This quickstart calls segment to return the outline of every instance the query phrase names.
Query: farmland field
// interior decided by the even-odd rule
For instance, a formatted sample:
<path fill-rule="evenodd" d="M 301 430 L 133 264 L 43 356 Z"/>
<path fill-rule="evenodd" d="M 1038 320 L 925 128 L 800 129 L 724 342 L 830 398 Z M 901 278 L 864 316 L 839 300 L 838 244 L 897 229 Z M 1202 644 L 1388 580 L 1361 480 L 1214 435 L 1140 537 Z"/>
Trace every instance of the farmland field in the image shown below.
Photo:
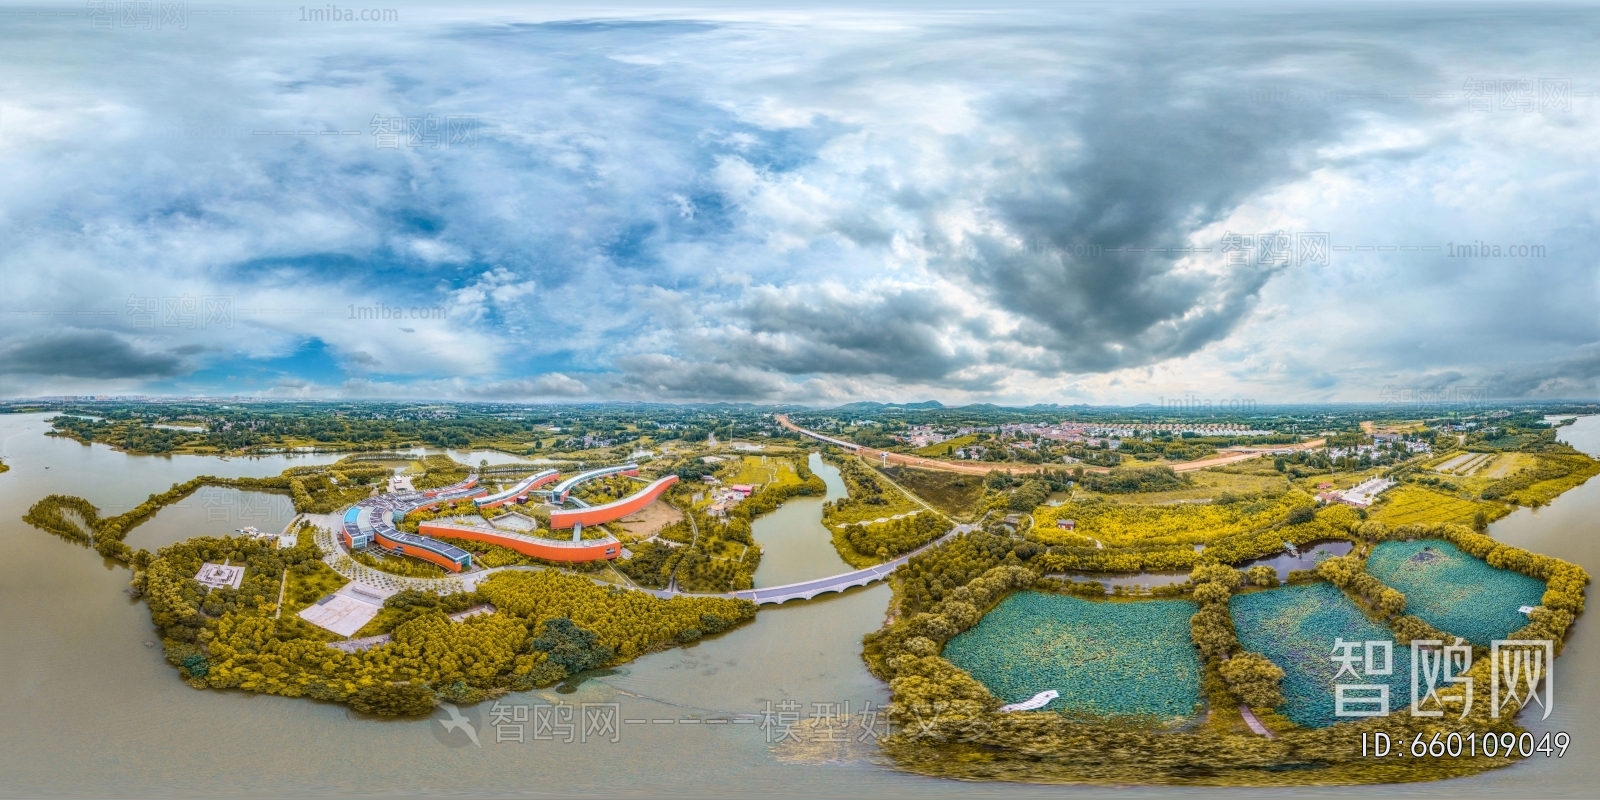
<path fill-rule="evenodd" d="M 1248 469 L 1254 462 L 1229 467 L 1198 470 L 1184 474 L 1191 484 L 1186 488 L 1160 492 L 1145 492 L 1116 496 L 1119 502 L 1138 504 L 1156 504 L 1190 500 L 1213 499 L 1228 493 L 1244 496 L 1276 496 L 1288 490 L 1289 485 L 1284 476 L 1271 470 L 1269 460 L 1265 471 Z M 1085 490 L 1078 493 L 1082 496 L 1089 497 L 1098 495 Z M 1148 464 L 1160 464 L 1165 462 L 1153 461 Z M 1134 464 L 1130 459 L 1125 464 Z"/>
<path fill-rule="evenodd" d="M 1480 477 L 1491 479 L 1504 478 L 1516 469 L 1531 463 L 1533 459 L 1527 456 L 1509 453 L 1499 455 L 1493 463 L 1487 467 Z"/>
<path fill-rule="evenodd" d="M 969 517 L 978 500 L 982 497 L 984 490 L 982 477 L 970 474 L 914 468 L 901 466 L 877 469 L 939 510 L 954 517 L 963 518 Z"/>
<path fill-rule="evenodd" d="M 768 484 L 799 484 L 801 480 L 795 470 L 792 462 L 782 458 L 746 455 L 742 457 L 736 469 L 729 467 L 723 479 L 725 483 L 761 486 Z"/>
<path fill-rule="evenodd" d="M 1263 654 L 1286 672 L 1281 686 L 1285 702 L 1278 711 L 1298 725 L 1315 728 L 1326 727 L 1344 719 L 1335 716 L 1335 679 L 1340 665 L 1330 658 L 1337 639 L 1359 642 L 1371 640 L 1393 641 L 1393 632 L 1368 620 L 1337 587 L 1320 582 L 1234 596 L 1229 607 L 1240 639 L 1245 649 Z M 1347 674 L 1336 683 L 1381 684 L 1389 686 L 1391 712 L 1409 703 L 1409 650 L 1397 644 L 1392 647 L 1393 663 L 1390 675 Z"/>
<path fill-rule="evenodd" d="M 1167 722 L 1193 717 L 1199 702 L 1199 665 L 1191 640 L 1188 620 L 1197 608 L 1191 602 L 1180 600 L 1103 602 L 1062 595 L 1025 592 L 1009 596 L 972 628 L 948 642 L 943 657 L 970 673 L 1006 703 L 1019 702 L 1051 688 L 1061 693 L 1046 709 L 1097 716 L 1148 716 Z"/>
<path fill-rule="evenodd" d="M 1545 590 L 1544 582 L 1507 570 L 1497 569 L 1442 540 L 1421 540 L 1409 542 L 1383 542 L 1376 547 L 1367 562 L 1367 571 L 1375 578 L 1407 595 L 1407 611 L 1448 633 L 1463 637 L 1476 644 L 1485 645 L 1527 624 L 1527 618 L 1516 610 L 1523 605 L 1538 605 Z"/>
<path fill-rule="evenodd" d="M 852 456 L 835 462 L 847 489 L 847 497 L 827 503 L 824 513 L 824 524 L 835 530 L 840 525 L 859 522 L 872 522 L 923 510 L 920 505 L 862 461 Z"/>
<path fill-rule="evenodd" d="M 1443 523 L 1473 524 L 1476 513 L 1482 509 L 1491 520 L 1505 514 L 1505 508 L 1497 504 L 1466 500 L 1454 495 L 1413 485 L 1402 485 L 1390 491 L 1382 501 L 1369 511 L 1369 518 L 1394 526 L 1409 524 L 1429 525 Z"/>
<path fill-rule="evenodd" d="M 1045 543 L 1074 542 L 1078 536 L 1089 536 L 1101 540 L 1109 547 L 1151 543 L 1174 544 L 1200 544 L 1221 536 L 1266 528 L 1284 519 L 1294 507 L 1313 503 L 1311 496 L 1296 492 L 1247 502 L 1161 505 L 1076 500 L 1056 507 L 1042 507 L 1034 511 L 1038 534 Z M 1059 535 L 1054 525 L 1059 518 L 1076 520 L 1076 536 Z"/>
<path fill-rule="evenodd" d="M 977 435 L 967 434 L 910 451 L 916 455 L 933 458 L 944 457 L 954 450 L 973 444 L 977 439 Z"/>

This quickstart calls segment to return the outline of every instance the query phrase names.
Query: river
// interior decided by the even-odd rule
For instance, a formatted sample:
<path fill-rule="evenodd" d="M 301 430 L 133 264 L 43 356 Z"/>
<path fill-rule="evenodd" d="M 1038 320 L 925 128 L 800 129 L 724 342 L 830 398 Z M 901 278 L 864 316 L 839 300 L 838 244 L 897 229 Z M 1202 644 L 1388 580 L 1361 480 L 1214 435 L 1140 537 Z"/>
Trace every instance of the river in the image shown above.
<path fill-rule="evenodd" d="M 886 701 L 886 687 L 867 673 L 858 658 L 861 637 L 881 624 L 890 592 L 882 585 L 763 610 L 753 623 L 680 649 L 649 655 L 565 695 L 550 691 L 504 697 L 504 704 L 614 704 L 622 724 L 615 740 L 496 742 L 488 703 L 467 711 L 485 732 L 479 745 L 446 739 L 436 721 L 370 719 L 333 704 L 236 692 L 195 691 L 179 681 L 162 658 L 144 605 L 126 599 L 127 571 L 19 521 L 27 506 L 52 491 L 85 496 L 111 514 L 197 474 L 268 476 L 294 464 L 329 463 L 337 454 L 240 458 L 135 456 L 40 435 L 48 428 L 43 415 L 0 415 L 0 454 L 13 469 L 0 475 L 0 542 L 7 557 L 0 564 L 0 719 L 0 796 L 235 796 L 431 794 L 781 796 L 1059 796 L 1061 788 L 943 781 L 907 775 L 875 763 L 868 750 L 825 762 L 796 760 L 769 743 L 784 731 L 755 724 L 706 724 L 687 720 L 792 708 L 803 717 L 849 701 L 854 711 Z M 1559 665 L 1556 710 L 1544 728 L 1569 731 L 1573 744 L 1569 754 L 1466 780 L 1376 788 L 1299 790 L 1297 796 L 1593 796 L 1600 770 L 1600 695 L 1586 692 L 1600 671 L 1595 614 L 1582 618 Z M 1592 481 L 1537 512 L 1521 510 L 1490 528 L 1497 537 L 1582 564 L 1600 575 L 1600 481 Z M 755 526 L 766 552 L 757 585 L 773 585 L 824 575 L 838 566 L 819 520 L 821 499 L 797 498 Z M 151 546 L 193 532 L 229 533 L 250 493 L 240 493 L 226 522 L 202 500 L 189 510 L 169 509 L 129 540 Z M 1281 797 L 1284 791 L 1141 788 L 1073 790 L 1075 796 Z M 1587 418 L 1562 433 L 1578 447 L 1600 453 L 1600 419 Z M 831 468 L 812 462 L 834 497 L 840 489 Z"/>

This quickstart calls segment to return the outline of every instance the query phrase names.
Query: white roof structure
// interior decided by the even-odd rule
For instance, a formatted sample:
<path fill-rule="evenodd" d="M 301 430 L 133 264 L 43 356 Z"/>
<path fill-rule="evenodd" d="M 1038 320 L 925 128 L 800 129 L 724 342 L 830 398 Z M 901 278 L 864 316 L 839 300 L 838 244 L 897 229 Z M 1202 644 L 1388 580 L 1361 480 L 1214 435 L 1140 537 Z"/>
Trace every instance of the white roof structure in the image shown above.
<path fill-rule="evenodd" d="M 245 567 L 224 565 L 207 562 L 203 564 L 195 576 L 195 580 L 205 586 L 215 589 L 227 586 L 236 590 L 240 588 Z"/>

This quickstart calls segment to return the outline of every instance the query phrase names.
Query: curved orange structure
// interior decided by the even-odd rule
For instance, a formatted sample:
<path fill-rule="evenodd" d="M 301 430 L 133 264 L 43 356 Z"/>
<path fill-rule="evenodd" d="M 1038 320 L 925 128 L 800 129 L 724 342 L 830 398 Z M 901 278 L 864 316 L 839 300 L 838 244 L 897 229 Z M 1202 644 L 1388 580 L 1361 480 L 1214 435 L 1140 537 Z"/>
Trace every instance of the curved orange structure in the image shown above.
<path fill-rule="evenodd" d="M 620 557 L 621 543 L 613 537 L 575 542 L 524 536 L 490 528 L 437 521 L 426 521 L 419 524 L 419 533 L 436 537 L 441 536 L 474 541 L 505 547 L 525 555 L 552 561 L 571 562 L 585 562 Z"/>
<path fill-rule="evenodd" d="M 550 512 L 552 529 L 571 528 L 580 523 L 586 526 L 614 521 L 644 508 L 653 502 L 672 485 L 678 481 L 678 475 L 668 475 L 653 482 L 636 494 L 607 504 L 573 509 L 555 509 Z"/>
<path fill-rule="evenodd" d="M 509 489 L 498 493 L 474 499 L 479 508 L 492 508 L 516 501 L 525 499 L 530 491 L 555 481 L 560 477 L 557 470 L 546 470 L 525 478 Z"/>
<path fill-rule="evenodd" d="M 582 483 L 604 477 L 615 475 L 638 476 L 639 469 L 636 463 L 625 464 L 599 468 L 575 474 L 562 481 L 551 489 L 552 499 L 558 504 L 567 502 L 573 489 Z"/>

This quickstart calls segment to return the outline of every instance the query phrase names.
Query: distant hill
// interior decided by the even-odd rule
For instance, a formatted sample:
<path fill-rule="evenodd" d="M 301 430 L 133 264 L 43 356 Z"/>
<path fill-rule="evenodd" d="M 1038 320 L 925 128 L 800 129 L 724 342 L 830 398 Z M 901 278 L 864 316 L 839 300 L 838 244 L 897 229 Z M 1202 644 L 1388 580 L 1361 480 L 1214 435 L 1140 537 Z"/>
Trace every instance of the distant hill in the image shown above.
<path fill-rule="evenodd" d="M 839 406 L 833 410 L 840 411 L 857 411 L 866 412 L 890 409 L 919 410 L 941 409 L 946 407 L 936 399 L 913 403 L 883 403 L 868 401 L 856 402 Z"/>

